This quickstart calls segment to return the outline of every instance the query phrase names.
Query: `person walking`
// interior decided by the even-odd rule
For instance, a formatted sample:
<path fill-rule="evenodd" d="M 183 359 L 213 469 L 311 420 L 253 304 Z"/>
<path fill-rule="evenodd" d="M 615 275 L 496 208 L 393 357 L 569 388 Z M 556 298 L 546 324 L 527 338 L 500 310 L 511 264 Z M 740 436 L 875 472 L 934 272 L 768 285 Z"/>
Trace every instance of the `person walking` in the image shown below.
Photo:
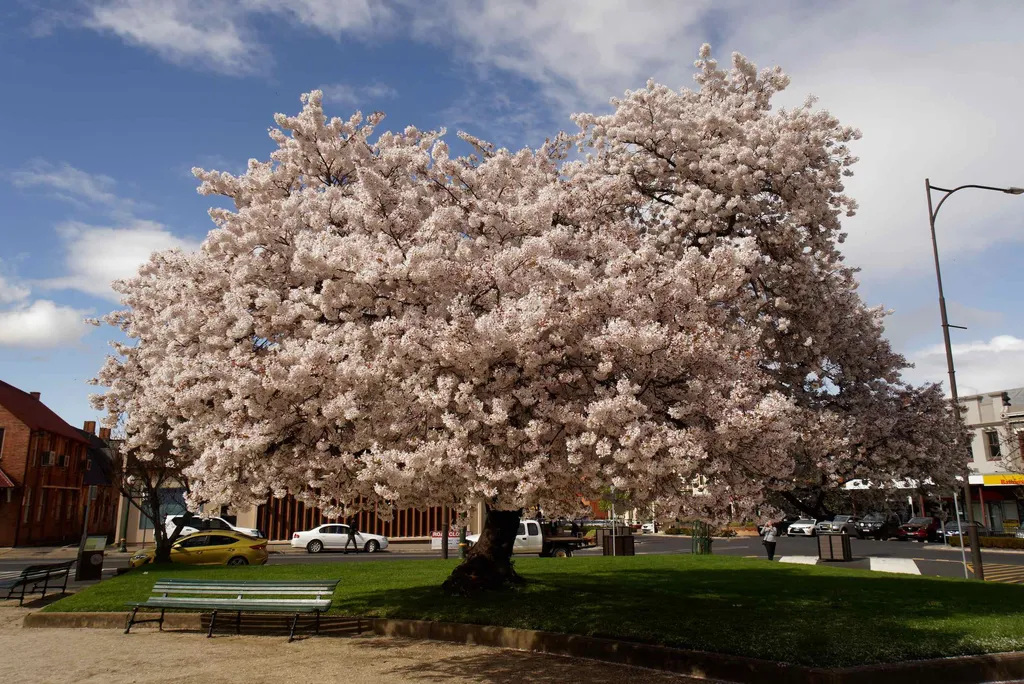
<path fill-rule="evenodd" d="M 776 546 L 777 535 L 775 523 L 769 523 L 765 526 L 763 540 L 766 551 L 768 560 L 773 562 Z"/>
<path fill-rule="evenodd" d="M 355 523 L 355 518 L 349 521 L 348 528 L 348 534 L 346 543 L 343 552 L 348 553 L 349 544 L 352 544 L 355 551 L 358 554 L 360 550 L 356 536 L 358 533 L 357 527 Z"/>

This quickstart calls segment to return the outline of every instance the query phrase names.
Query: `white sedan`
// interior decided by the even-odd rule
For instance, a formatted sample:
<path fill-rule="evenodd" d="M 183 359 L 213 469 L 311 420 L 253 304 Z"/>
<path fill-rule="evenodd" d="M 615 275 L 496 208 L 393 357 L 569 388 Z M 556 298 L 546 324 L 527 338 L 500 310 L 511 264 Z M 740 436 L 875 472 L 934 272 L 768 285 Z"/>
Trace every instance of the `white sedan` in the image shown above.
<path fill-rule="evenodd" d="M 347 542 L 349 529 L 347 525 L 341 524 L 325 524 L 311 530 L 294 533 L 290 543 L 293 548 L 305 548 L 308 553 L 319 553 L 326 550 L 344 550 Z M 370 553 L 380 551 L 388 548 L 389 543 L 386 537 L 357 531 L 356 536 L 356 549 Z"/>
<path fill-rule="evenodd" d="M 787 536 L 815 536 L 815 528 L 817 521 L 813 519 L 800 519 L 790 524 L 787 530 Z"/>

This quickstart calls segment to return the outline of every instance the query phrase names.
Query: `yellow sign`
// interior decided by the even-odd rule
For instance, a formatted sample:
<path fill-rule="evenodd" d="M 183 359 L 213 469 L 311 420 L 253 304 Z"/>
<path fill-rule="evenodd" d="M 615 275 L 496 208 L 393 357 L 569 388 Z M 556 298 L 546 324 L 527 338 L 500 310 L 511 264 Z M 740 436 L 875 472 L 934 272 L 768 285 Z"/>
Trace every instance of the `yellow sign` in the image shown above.
<path fill-rule="evenodd" d="M 983 475 L 983 485 L 990 486 L 1019 486 L 1024 485 L 1024 474 L 1014 473 L 1003 473 L 1005 474 Z"/>

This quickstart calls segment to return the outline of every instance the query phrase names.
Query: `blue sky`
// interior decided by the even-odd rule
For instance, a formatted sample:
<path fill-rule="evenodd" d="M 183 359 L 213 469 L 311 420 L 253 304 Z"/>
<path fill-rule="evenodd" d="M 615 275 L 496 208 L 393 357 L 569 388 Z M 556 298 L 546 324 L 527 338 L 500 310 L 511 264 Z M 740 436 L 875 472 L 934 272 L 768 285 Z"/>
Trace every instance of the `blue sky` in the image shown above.
<path fill-rule="evenodd" d="M 1024 144 L 1018 128 L 1024 93 L 1014 73 L 1024 56 L 1016 31 L 1024 22 L 1024 3 L 930 3 L 928 15 L 908 3 L 776 3 L 571 0 L 547 3 L 507 0 L 391 1 L 348 0 L 67 0 L 0 3 L 0 82 L 4 87 L 0 124 L 6 133 L 0 170 L 0 378 L 28 391 L 39 390 L 48 404 L 74 425 L 96 417 L 87 402 L 89 380 L 102 362 L 112 330 L 86 326 L 81 319 L 117 308 L 109 280 L 129 274 L 154 248 L 195 248 L 212 225 L 205 213 L 212 200 L 196 195 L 191 166 L 239 172 L 249 157 L 266 158 L 272 147 L 266 133 L 275 112 L 295 113 L 301 92 L 323 87 L 330 112 L 344 117 L 356 109 L 387 112 L 384 128 L 461 128 L 503 146 L 537 145 L 560 128 L 572 128 L 567 115 L 575 110 L 606 111 L 608 98 L 655 78 L 674 87 L 690 85 L 695 51 L 707 40 L 723 62 L 736 49 L 763 66 L 779 64 L 794 78 L 782 104 L 797 104 L 810 92 L 845 122 L 863 129 L 851 191 L 862 207 L 849 221 L 848 259 L 862 267 L 863 296 L 896 311 L 887 328 L 895 344 L 918 365 L 908 376 L 916 382 L 944 379 L 923 186 L 925 175 L 937 184 L 1024 185 Z M 1024 386 L 1024 197 L 966 191 L 949 200 L 938 221 L 951 320 L 970 329 L 954 332 L 961 394 Z"/>

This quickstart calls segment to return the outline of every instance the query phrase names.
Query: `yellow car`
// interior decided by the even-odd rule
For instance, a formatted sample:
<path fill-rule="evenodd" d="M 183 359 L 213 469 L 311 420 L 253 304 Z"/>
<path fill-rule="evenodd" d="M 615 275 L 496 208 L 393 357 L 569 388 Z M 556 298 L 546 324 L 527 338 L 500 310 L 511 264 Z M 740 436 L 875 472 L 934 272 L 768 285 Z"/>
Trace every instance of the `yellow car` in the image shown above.
<path fill-rule="evenodd" d="M 180 538 L 171 547 L 170 558 L 172 563 L 199 565 L 222 565 L 237 566 L 253 564 L 262 565 L 268 561 L 267 539 L 255 538 L 241 533 L 230 531 L 217 530 L 194 533 Z M 152 563 L 155 556 L 155 548 L 133 555 L 129 562 L 132 568 Z"/>

